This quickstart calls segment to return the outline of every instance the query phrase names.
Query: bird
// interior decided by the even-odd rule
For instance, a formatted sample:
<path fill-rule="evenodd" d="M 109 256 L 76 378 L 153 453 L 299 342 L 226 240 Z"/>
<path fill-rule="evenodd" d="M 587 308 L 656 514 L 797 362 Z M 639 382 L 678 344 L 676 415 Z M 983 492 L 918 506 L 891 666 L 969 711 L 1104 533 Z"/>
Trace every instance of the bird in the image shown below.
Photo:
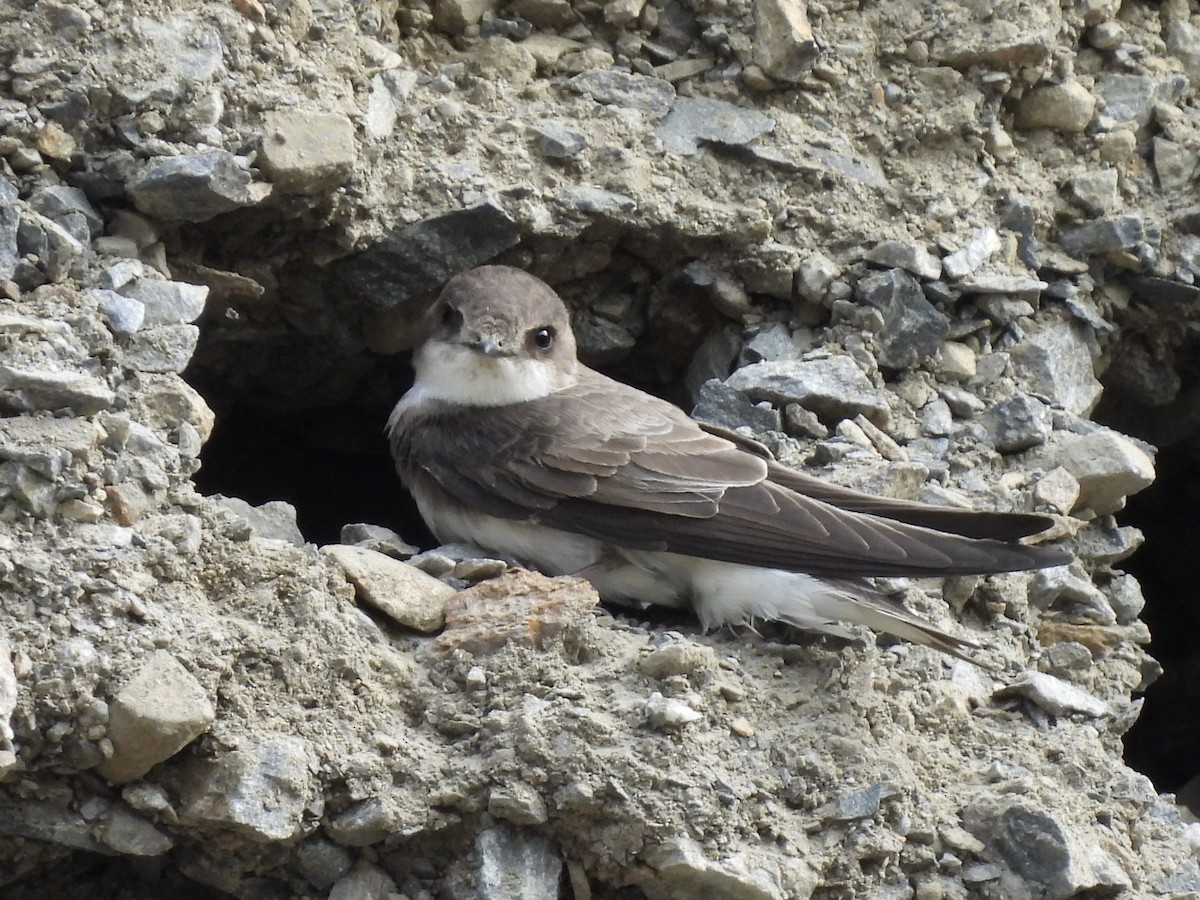
<path fill-rule="evenodd" d="M 1064 548 L 1020 542 L 1054 524 L 1046 515 L 947 508 L 859 493 L 778 463 L 758 441 L 695 420 L 671 403 L 590 369 L 580 361 L 567 307 L 550 285 L 519 268 L 486 264 L 451 277 L 424 317 L 423 338 L 413 355 L 414 382 L 393 409 L 385 429 L 396 468 L 433 535 L 442 543 L 465 542 L 550 576 L 575 575 L 590 581 L 603 601 L 624 605 L 692 608 L 704 630 L 773 621 L 815 632 L 853 638 L 846 625 L 864 625 L 972 662 L 981 644 L 936 627 L 875 587 L 869 579 L 999 573 L 1064 565 L 1072 558 Z"/>

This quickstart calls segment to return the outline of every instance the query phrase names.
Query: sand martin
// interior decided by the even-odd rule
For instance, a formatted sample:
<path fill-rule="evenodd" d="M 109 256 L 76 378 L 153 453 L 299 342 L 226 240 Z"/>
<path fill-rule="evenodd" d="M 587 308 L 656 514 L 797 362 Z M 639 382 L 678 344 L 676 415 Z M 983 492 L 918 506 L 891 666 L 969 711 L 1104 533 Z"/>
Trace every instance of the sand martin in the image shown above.
<path fill-rule="evenodd" d="M 427 317 L 427 336 L 414 355 L 415 382 L 390 415 L 387 429 L 397 469 L 438 540 L 468 542 L 551 575 L 577 574 L 591 581 L 603 599 L 629 604 L 691 605 L 705 628 L 773 621 L 847 637 L 839 623 L 863 624 L 961 657 L 973 643 L 942 631 L 871 588 L 870 576 L 937 576 L 1007 572 L 1066 564 L 1071 556 L 1060 549 L 1017 542 L 1051 525 L 1045 516 L 952 509 L 877 497 L 836 486 L 779 464 L 756 442 L 695 421 L 670 403 L 604 376 L 580 363 L 566 307 L 550 286 L 517 268 L 485 265 L 450 279 Z"/>

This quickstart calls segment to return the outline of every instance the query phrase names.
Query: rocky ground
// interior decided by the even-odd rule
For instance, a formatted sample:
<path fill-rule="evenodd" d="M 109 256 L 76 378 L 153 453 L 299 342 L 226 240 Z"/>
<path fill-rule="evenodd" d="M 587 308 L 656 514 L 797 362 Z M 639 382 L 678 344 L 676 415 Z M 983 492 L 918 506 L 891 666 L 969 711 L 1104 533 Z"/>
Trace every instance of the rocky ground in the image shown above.
<path fill-rule="evenodd" d="M 0 879 L 4 897 L 469 898 L 1200 897 L 1200 828 L 1122 759 L 1122 742 L 1160 668 L 1147 652 L 1141 587 L 1120 569 L 1142 537 L 1113 516 L 1154 478 L 1155 446 L 1092 420 L 1093 412 L 1163 445 L 1192 441 L 1200 415 L 1195 379 L 1200 217 L 1194 194 L 1200 139 L 1200 17 L 1184 0 L 1021 4 L 731 0 L 436 0 L 239 0 L 221 5 L 190 0 L 12 0 L 0 7 Z M 205 471 L 238 471 L 263 485 L 292 467 L 330 496 L 350 496 L 359 473 L 337 453 L 383 453 L 380 428 L 403 387 L 415 316 L 448 275 L 490 260 L 525 266 L 564 293 L 588 361 L 763 440 L 784 460 L 870 491 L 946 504 L 1052 513 L 1076 564 L 1039 573 L 892 584 L 915 610 L 984 644 L 980 668 L 882 637 L 846 644 L 778 632 L 702 634 L 691 619 L 599 607 L 587 583 L 519 572 L 463 546 L 416 553 L 424 532 L 413 521 L 343 516 L 342 544 L 306 544 L 308 507 L 202 494 Z M 254 454 L 210 456 L 205 441 L 248 408 L 263 423 Z M 388 474 L 365 488 L 384 507 L 404 504 Z"/>

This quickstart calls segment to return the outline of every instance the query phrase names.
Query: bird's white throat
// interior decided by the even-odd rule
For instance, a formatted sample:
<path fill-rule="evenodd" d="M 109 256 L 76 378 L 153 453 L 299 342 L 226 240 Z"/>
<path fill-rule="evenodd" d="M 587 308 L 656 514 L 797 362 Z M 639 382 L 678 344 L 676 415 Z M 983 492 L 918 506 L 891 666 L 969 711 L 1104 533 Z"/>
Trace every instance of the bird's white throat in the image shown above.
<path fill-rule="evenodd" d="M 573 383 L 575 374 L 551 359 L 536 359 L 525 356 L 489 357 L 462 345 L 430 340 L 419 349 L 414 358 L 416 378 L 413 386 L 400 401 L 406 409 L 432 399 L 460 405 L 494 407 L 540 399 Z"/>

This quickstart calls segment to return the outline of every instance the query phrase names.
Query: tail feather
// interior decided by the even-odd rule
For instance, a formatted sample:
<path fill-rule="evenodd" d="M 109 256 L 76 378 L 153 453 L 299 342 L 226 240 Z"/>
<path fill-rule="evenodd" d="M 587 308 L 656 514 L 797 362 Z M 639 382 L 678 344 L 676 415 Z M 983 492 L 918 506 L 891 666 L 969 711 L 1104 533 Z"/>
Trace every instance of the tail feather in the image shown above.
<path fill-rule="evenodd" d="M 994 669 L 971 652 L 983 649 L 980 645 L 968 639 L 957 637 L 924 620 L 861 581 L 820 579 L 805 574 L 706 560 L 689 560 L 692 579 L 692 599 L 699 618 L 706 628 L 724 625 L 752 625 L 756 622 L 777 621 L 797 628 L 845 637 L 853 636 L 840 623 L 863 625 L 939 651 L 989 670 Z"/>

